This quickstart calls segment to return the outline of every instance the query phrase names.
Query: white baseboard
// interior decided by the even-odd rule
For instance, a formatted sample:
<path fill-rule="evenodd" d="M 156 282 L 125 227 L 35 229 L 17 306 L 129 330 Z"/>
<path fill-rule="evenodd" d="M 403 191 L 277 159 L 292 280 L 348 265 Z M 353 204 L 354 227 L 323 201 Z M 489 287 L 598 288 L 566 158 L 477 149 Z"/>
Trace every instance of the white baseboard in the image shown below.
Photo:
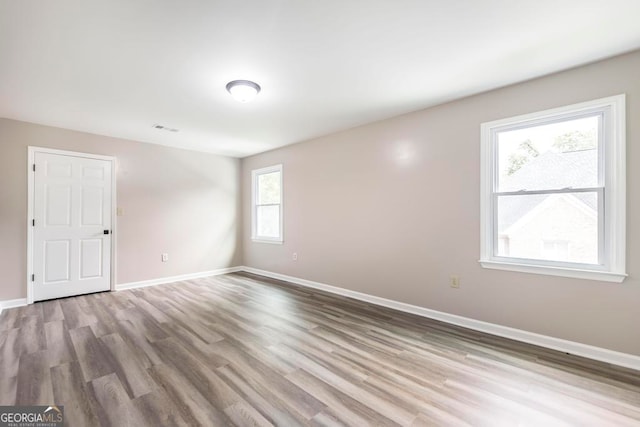
<path fill-rule="evenodd" d="M 242 267 L 232 267 L 226 268 L 202 272 L 185 274 L 181 275 L 173 276 L 141 281 L 118 284 L 115 286 L 115 290 L 119 291 L 140 288 L 176 282 L 220 275 L 241 271 Z"/>
<path fill-rule="evenodd" d="M 451 314 L 354 291 L 338 287 L 250 267 L 242 266 L 239 270 L 308 287 L 351 298 L 404 312 L 410 313 L 483 332 L 579 356 L 633 369 L 640 370 L 640 356 L 615 351 L 576 342 L 561 339 L 513 328 L 486 322 Z"/>
<path fill-rule="evenodd" d="M 140 288 L 194 279 L 221 275 L 241 271 L 243 267 L 232 267 L 226 268 L 202 272 L 194 273 L 154 279 L 142 281 L 119 284 L 115 285 L 115 290 L 118 291 Z M 5 309 L 28 305 L 27 298 L 19 298 L 21 299 L 5 300 L 0 300 L 0 314 L 4 308 Z"/>
<path fill-rule="evenodd" d="M 18 298 L 20 299 L 6 300 L 0 300 L 0 315 L 4 309 L 19 307 L 27 305 L 27 298 Z"/>

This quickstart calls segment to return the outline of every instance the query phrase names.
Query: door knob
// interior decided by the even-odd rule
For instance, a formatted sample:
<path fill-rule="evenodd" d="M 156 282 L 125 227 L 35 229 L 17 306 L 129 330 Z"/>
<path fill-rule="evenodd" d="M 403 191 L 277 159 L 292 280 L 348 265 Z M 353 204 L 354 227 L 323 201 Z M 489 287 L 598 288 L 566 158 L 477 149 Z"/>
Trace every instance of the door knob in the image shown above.
<path fill-rule="evenodd" d="M 103 230 L 103 234 L 107 235 L 111 232 L 109 230 Z"/>

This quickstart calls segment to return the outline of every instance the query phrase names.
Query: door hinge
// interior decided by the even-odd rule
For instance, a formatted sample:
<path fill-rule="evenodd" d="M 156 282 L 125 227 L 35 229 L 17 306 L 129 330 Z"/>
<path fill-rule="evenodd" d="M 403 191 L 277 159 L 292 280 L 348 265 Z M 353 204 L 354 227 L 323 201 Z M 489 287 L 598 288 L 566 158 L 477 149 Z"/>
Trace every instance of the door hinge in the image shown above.
<path fill-rule="evenodd" d="M 35 274 L 32 274 L 31 279 L 33 283 L 35 280 Z"/>
<path fill-rule="evenodd" d="M 33 219 L 32 222 L 32 226 L 36 227 L 35 226 L 35 219 Z"/>
<path fill-rule="evenodd" d="M 33 164 L 33 170 L 35 173 L 36 169 L 36 164 Z"/>

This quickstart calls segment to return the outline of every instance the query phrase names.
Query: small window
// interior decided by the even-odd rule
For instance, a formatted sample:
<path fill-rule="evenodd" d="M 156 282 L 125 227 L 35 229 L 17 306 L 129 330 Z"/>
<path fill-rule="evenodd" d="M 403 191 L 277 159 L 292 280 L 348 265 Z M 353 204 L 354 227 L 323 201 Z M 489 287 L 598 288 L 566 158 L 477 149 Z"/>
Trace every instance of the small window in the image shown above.
<path fill-rule="evenodd" d="M 252 171 L 252 239 L 255 241 L 273 243 L 283 243 L 282 187 L 282 165 L 273 166 Z"/>
<path fill-rule="evenodd" d="M 482 267 L 621 282 L 625 275 L 625 97 L 621 95 L 613 97 L 482 124 L 481 263 Z"/>

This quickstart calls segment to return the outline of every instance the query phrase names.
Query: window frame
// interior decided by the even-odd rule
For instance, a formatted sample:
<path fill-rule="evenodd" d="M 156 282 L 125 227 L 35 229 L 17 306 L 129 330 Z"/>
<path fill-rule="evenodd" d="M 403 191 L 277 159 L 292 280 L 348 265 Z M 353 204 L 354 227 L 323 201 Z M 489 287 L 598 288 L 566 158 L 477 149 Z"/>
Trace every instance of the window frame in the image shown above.
<path fill-rule="evenodd" d="M 625 271 L 626 241 L 626 121 L 625 94 L 614 96 L 488 122 L 481 124 L 481 172 L 480 211 L 481 232 L 480 265 L 485 268 L 614 282 L 622 282 L 627 275 Z M 498 246 L 500 237 L 497 233 L 497 198 L 499 194 L 497 184 L 498 166 L 497 134 L 503 131 L 524 128 L 598 114 L 602 114 L 598 150 L 599 172 L 598 187 L 587 190 L 598 193 L 598 220 L 599 264 L 588 264 L 497 256 L 495 250 Z M 571 193 L 577 189 L 557 189 L 542 193 Z M 540 191 L 511 192 L 521 194 L 541 193 Z"/>
<path fill-rule="evenodd" d="M 253 170 L 251 174 L 252 180 L 252 210 L 251 217 L 252 225 L 251 238 L 253 242 L 277 244 L 283 244 L 284 240 L 283 225 L 283 197 L 284 193 L 283 184 L 283 165 L 280 164 L 275 165 Z M 278 237 L 264 236 L 259 236 L 257 233 L 257 226 L 258 206 L 274 206 L 279 205 L 279 226 L 280 233 Z M 280 196 L 280 204 L 258 204 L 258 198 L 259 194 L 258 189 L 258 180 L 259 176 L 277 172 L 279 172 Z"/>

